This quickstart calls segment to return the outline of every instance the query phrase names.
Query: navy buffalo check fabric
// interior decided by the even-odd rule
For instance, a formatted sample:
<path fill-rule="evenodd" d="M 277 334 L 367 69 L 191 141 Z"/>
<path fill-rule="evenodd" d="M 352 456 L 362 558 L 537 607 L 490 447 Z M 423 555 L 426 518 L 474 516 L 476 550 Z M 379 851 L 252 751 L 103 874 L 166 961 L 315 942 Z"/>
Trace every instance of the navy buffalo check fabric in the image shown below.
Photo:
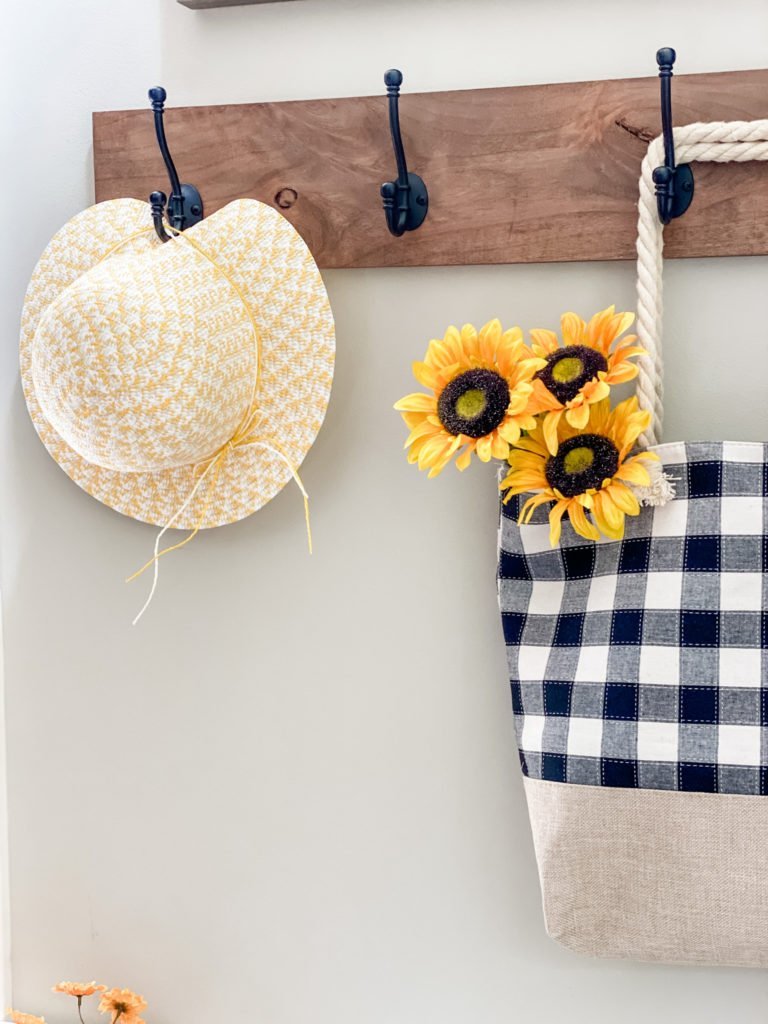
<path fill-rule="evenodd" d="M 759 443 L 695 443 L 664 444 L 656 449 L 668 474 L 675 478 L 677 497 L 662 508 L 643 508 L 638 517 L 628 517 L 624 540 L 593 542 L 579 537 L 565 520 L 560 547 L 550 548 L 546 505 L 526 527 L 516 524 L 523 498 L 501 505 L 499 593 L 520 755 L 524 773 L 534 778 L 587 785 L 768 795 L 768 446 Z"/>

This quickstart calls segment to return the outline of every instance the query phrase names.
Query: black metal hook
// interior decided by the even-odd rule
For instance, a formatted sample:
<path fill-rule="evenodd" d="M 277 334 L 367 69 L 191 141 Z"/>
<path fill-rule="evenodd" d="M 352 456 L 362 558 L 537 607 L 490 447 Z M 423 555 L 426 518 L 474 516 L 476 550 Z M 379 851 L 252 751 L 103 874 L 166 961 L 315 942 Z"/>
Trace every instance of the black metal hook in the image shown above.
<path fill-rule="evenodd" d="M 171 190 L 169 199 L 162 191 L 153 192 L 149 198 L 156 233 L 162 241 L 171 240 L 163 225 L 164 215 L 172 228 L 181 231 L 199 222 L 203 216 L 203 203 L 199 191 L 194 186 L 181 183 L 168 147 L 164 126 L 164 106 L 167 94 L 165 89 L 159 86 L 150 89 L 148 93 L 152 108 L 158 144 L 169 175 Z"/>
<path fill-rule="evenodd" d="M 676 166 L 671 104 L 671 82 L 676 55 L 675 49 L 662 47 L 655 55 L 659 69 L 662 123 L 665 155 L 665 165 L 653 170 L 653 180 L 655 184 L 659 217 L 662 223 L 666 225 L 686 212 L 691 203 L 694 193 L 694 176 L 690 165 L 686 164 Z"/>
<path fill-rule="evenodd" d="M 428 210 L 428 191 L 422 178 L 414 173 L 408 172 L 400 129 L 399 114 L 399 94 L 404 75 L 398 70 L 393 68 L 385 73 L 384 80 L 388 92 L 390 129 L 397 167 L 397 181 L 383 183 L 380 191 L 389 231 L 396 236 L 402 236 L 405 232 L 417 229 L 425 220 Z"/>

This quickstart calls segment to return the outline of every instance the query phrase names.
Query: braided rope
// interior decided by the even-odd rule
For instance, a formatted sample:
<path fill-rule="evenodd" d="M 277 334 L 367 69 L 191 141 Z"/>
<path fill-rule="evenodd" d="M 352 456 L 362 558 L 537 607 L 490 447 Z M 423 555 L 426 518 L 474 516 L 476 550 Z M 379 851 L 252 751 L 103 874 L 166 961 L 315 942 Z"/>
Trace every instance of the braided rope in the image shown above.
<path fill-rule="evenodd" d="M 653 414 L 651 425 L 639 440 L 643 446 L 652 446 L 660 442 L 663 418 L 662 308 L 663 226 L 659 220 L 652 174 L 654 169 L 664 163 L 663 137 L 659 136 L 649 144 L 643 163 L 639 186 L 637 255 L 637 335 L 647 354 L 639 359 L 639 374 L 637 380 L 637 394 L 640 406 Z M 674 129 L 676 163 L 707 162 L 740 162 L 768 160 L 768 119 L 752 121 L 694 123 Z"/>

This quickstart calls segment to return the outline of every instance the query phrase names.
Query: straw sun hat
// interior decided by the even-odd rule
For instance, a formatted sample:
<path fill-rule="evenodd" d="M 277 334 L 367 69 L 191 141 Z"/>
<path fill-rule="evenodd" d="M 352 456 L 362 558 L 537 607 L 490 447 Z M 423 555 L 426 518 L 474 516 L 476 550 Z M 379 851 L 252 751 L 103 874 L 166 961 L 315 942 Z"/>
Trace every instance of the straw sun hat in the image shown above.
<path fill-rule="evenodd" d="M 154 234 L 148 204 L 131 198 L 99 203 L 76 216 L 52 238 L 35 269 L 26 295 L 21 332 L 21 379 L 31 418 L 49 453 L 81 488 L 113 509 L 144 522 L 193 530 L 234 522 L 261 508 L 294 476 L 320 429 L 329 399 L 334 364 L 334 324 L 325 288 L 308 248 L 293 227 L 271 207 L 246 198 L 232 203 L 163 245 Z"/>

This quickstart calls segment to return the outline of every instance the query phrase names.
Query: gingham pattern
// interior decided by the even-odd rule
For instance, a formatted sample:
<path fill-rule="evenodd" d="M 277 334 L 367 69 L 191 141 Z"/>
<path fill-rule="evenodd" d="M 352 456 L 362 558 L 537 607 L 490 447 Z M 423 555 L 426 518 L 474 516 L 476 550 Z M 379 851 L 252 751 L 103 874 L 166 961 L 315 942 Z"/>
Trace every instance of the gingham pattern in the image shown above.
<path fill-rule="evenodd" d="M 592 542 L 579 537 L 565 520 L 560 547 L 550 548 L 546 506 L 538 510 L 530 526 L 517 526 L 520 498 L 501 508 L 499 594 L 523 773 L 534 778 L 578 784 L 760 795 L 768 794 L 768 446 L 758 443 L 666 443 L 654 449 L 676 482 L 677 497 L 662 508 L 643 508 L 639 517 L 628 517 L 625 540 Z"/>
<path fill-rule="evenodd" d="M 262 363 L 258 370 L 258 437 L 279 447 L 296 467 L 300 465 L 319 432 L 328 403 L 333 373 L 335 342 L 333 318 L 321 275 L 300 235 L 275 209 L 254 200 L 237 200 L 189 229 L 187 233 L 236 284 L 242 296 L 184 237 L 162 245 L 151 230 L 122 245 L 127 238 L 152 224 L 148 204 L 131 198 L 103 202 L 77 215 L 52 238 L 35 269 L 24 302 L 20 350 L 22 384 L 33 423 L 50 454 L 76 483 L 106 505 L 134 518 L 161 526 L 173 519 L 175 528 L 212 527 L 239 520 L 265 505 L 291 478 L 290 469 L 276 451 L 254 446 L 235 449 L 221 461 L 214 486 L 201 489 L 182 514 L 177 515 L 199 478 L 197 464 L 227 441 L 247 408 L 257 367 L 253 331 L 243 305 L 243 296 L 259 329 Z"/>

